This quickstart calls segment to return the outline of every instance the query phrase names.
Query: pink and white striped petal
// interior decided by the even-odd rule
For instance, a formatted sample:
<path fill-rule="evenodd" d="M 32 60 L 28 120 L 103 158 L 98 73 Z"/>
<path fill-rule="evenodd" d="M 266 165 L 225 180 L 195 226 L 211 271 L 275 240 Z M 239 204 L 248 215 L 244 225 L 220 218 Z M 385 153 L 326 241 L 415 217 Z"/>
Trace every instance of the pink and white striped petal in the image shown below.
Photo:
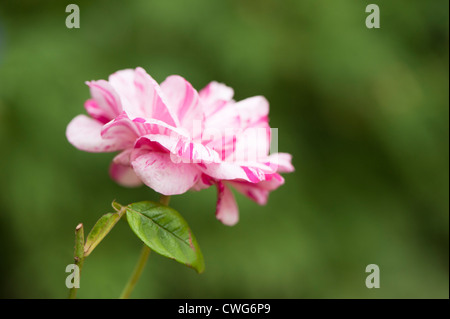
<path fill-rule="evenodd" d="M 237 102 L 236 105 L 236 109 L 239 114 L 241 121 L 241 128 L 245 129 L 249 127 L 268 127 L 269 102 L 262 96 L 256 96 Z"/>
<path fill-rule="evenodd" d="M 217 180 L 238 180 L 245 181 L 253 183 L 257 183 L 265 180 L 267 174 L 274 174 L 273 170 L 269 167 L 260 163 L 256 163 L 223 162 L 219 163 L 211 163 L 207 165 L 198 164 L 203 173 Z"/>
<path fill-rule="evenodd" d="M 112 87 L 113 87 L 120 97 L 123 109 L 130 118 L 133 119 L 137 117 L 146 117 L 147 112 L 141 108 L 143 104 L 140 102 L 136 93 L 136 89 L 134 80 L 135 78 L 135 69 L 124 69 L 116 72 L 110 75 L 108 79 Z"/>
<path fill-rule="evenodd" d="M 259 183 L 237 182 L 229 182 L 230 185 L 234 187 L 237 191 L 254 201 L 260 205 L 265 205 L 267 202 L 269 194 L 269 191 L 261 188 L 257 186 Z"/>
<path fill-rule="evenodd" d="M 123 109 L 132 120 L 136 118 L 154 119 L 162 121 L 170 125 L 175 126 L 179 125 L 178 121 L 167 105 L 168 104 L 158 83 L 143 69 L 139 67 L 134 70 L 130 69 L 119 71 L 111 75 L 109 79 L 111 86 L 116 89 L 121 99 L 123 105 Z"/>
<path fill-rule="evenodd" d="M 86 101 L 84 105 L 87 112 L 93 119 L 95 119 L 103 124 L 104 124 L 108 123 L 111 119 L 109 115 L 98 105 L 97 101 L 93 99 L 90 99 Z"/>
<path fill-rule="evenodd" d="M 132 147 L 132 142 L 119 138 L 114 137 L 106 139 L 102 138 L 101 133 L 103 125 L 98 121 L 83 115 L 78 115 L 68 124 L 66 131 L 66 136 L 69 142 L 77 148 L 84 151 L 91 152 L 113 152 L 131 147 Z"/>
<path fill-rule="evenodd" d="M 89 87 L 92 98 L 97 104 L 99 110 L 95 111 L 97 116 L 111 120 L 117 116 L 122 112 L 122 107 L 120 99 L 118 95 L 114 89 L 111 84 L 104 80 L 100 80 L 96 81 L 85 82 Z M 88 108 L 92 105 L 88 105 Z"/>
<path fill-rule="evenodd" d="M 216 218 L 224 224 L 229 226 L 233 226 L 238 222 L 239 218 L 239 214 L 238 207 L 236 201 L 232 192 L 225 183 L 221 182 L 217 182 L 218 197 L 216 209 Z"/>
<path fill-rule="evenodd" d="M 173 75 L 166 78 L 166 79 L 161 85 L 161 89 L 168 104 L 168 106 L 177 117 L 181 126 L 192 133 L 194 126 L 198 126 L 197 130 L 200 134 L 203 128 L 203 121 L 204 117 L 203 113 L 203 109 L 200 103 L 198 94 L 191 84 L 182 77 L 177 75 Z M 194 133 L 190 135 L 194 137 Z"/>
<path fill-rule="evenodd" d="M 233 186 L 236 190 L 243 194 L 260 205 L 266 205 L 270 191 L 272 191 L 284 184 L 284 179 L 281 175 L 277 174 L 269 174 L 265 176 L 265 180 L 257 183 L 253 183 L 236 181 L 230 181 L 229 184 Z"/>
<path fill-rule="evenodd" d="M 200 178 L 198 180 L 194 186 L 193 185 L 192 190 L 196 191 L 200 191 L 201 190 L 206 189 L 215 184 L 216 182 L 214 179 L 209 176 L 205 174 L 201 174 Z"/>
<path fill-rule="evenodd" d="M 195 184 L 200 176 L 200 172 L 195 165 L 180 163 L 173 163 L 168 153 L 140 150 L 134 150 L 140 153 L 132 155 L 132 160 L 131 164 L 137 176 L 145 184 L 157 192 L 167 196 L 172 195 L 183 194 Z"/>
<path fill-rule="evenodd" d="M 199 92 L 199 96 L 203 103 L 203 110 L 207 119 L 226 106 L 228 102 L 231 102 L 234 94 L 234 90 L 224 84 L 213 81 L 209 83 L 206 87 Z"/>
<path fill-rule="evenodd" d="M 134 83 L 136 91 L 136 101 L 144 115 L 144 118 L 150 119 L 151 118 L 162 121 L 170 125 L 177 127 L 179 124 L 175 114 L 171 111 L 160 87 L 154 79 L 141 68 L 136 68 L 135 72 Z"/>
<path fill-rule="evenodd" d="M 171 160 L 175 163 L 201 163 L 205 164 L 214 163 L 219 163 L 221 162 L 219 154 L 213 150 L 199 143 L 194 142 L 182 135 L 178 135 L 174 133 L 170 135 L 154 134 L 150 134 L 140 137 L 135 144 L 135 148 L 139 148 L 143 145 L 149 145 L 152 143 L 158 143 L 167 151 L 171 153 Z"/>
<path fill-rule="evenodd" d="M 123 113 L 117 117 L 113 120 L 104 125 L 101 131 L 102 138 L 107 139 L 119 139 L 127 143 L 132 146 L 139 135 L 139 130 L 123 111 Z"/>

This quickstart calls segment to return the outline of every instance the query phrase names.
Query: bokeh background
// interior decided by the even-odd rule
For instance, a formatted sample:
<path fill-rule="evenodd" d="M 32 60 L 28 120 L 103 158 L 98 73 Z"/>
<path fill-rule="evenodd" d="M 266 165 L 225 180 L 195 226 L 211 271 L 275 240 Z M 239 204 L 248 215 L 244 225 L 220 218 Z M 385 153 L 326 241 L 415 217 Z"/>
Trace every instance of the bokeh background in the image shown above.
<path fill-rule="evenodd" d="M 183 214 L 196 235 L 206 259 L 206 272 L 201 274 L 153 253 L 132 298 L 449 298 L 449 180 L 448 1 L 397 0 L 213 1 L 207 0 L 135 1 L 72 1 L 81 7 L 81 29 L 66 29 L 66 1 L 2 0 L 0 4 L 0 297 L 6 298 L 66 298 L 65 266 L 72 262 L 75 226 L 82 221 L 88 231 L 102 214 L 110 211 L 113 198 L 124 204 L 142 200 L 158 200 L 158 195 L 148 188 L 128 189 L 117 186 L 108 176 L 108 166 L 114 154 L 86 154 L 68 144 L 64 131 L 71 118 L 84 112 L 83 103 L 90 95 L 84 81 L 105 78 L 120 69 L 142 66 L 159 82 L 172 73 L 185 76 L 198 90 L 214 79 L 235 88 L 237 100 L 256 95 L 265 95 L 271 103 L 270 125 L 279 129 L 279 150 L 292 153 L 296 172 L 286 176 L 286 184 L 271 195 L 267 206 L 261 207 L 237 194 L 242 220 L 234 227 L 223 226 L 214 217 L 216 194 L 214 189 L 173 197 L 170 204 Z M 122 221 L 84 263 L 79 298 L 118 298 L 137 260 L 142 244 Z M 381 10 L 381 29 L 367 29 L 365 8 L 368 3 L 377 3 Z M 381 269 L 381 289 L 365 288 L 365 266 L 374 263 Z"/>

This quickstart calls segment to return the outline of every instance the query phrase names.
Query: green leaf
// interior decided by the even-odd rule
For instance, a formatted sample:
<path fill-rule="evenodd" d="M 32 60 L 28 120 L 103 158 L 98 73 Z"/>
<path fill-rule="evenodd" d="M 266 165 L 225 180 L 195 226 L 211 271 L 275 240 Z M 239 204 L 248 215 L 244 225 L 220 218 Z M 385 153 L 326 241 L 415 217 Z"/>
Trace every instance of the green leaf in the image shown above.
<path fill-rule="evenodd" d="M 131 228 L 142 241 L 153 250 L 162 255 L 175 260 L 194 269 L 199 273 L 203 272 L 204 268 L 204 259 L 197 242 L 187 223 L 179 213 L 170 207 L 158 203 L 146 201 L 130 204 L 127 208 L 127 219 Z"/>
<path fill-rule="evenodd" d="M 124 212 L 119 212 L 117 213 L 108 213 L 102 216 L 96 223 L 90 232 L 86 240 L 84 248 L 84 254 L 86 258 L 109 232 L 120 219 Z"/>

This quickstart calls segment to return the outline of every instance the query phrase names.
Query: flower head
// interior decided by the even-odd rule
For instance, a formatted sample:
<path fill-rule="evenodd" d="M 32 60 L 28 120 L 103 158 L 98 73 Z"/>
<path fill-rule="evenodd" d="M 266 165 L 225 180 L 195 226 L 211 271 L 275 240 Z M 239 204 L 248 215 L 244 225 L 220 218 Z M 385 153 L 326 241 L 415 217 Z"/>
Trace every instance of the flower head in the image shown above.
<path fill-rule="evenodd" d="M 266 203 L 269 192 L 284 184 L 284 179 L 277 173 L 293 171 L 290 155 L 281 153 L 269 155 L 271 132 L 268 122 L 269 105 L 264 97 L 254 97 L 238 102 L 233 101 L 233 89 L 213 81 L 199 93 L 181 76 L 170 76 L 160 85 L 141 68 L 118 71 L 111 75 L 107 81 L 102 80 L 87 82 L 92 98 L 86 101 L 85 108 L 89 116 L 79 115 L 69 123 L 66 133 L 69 142 L 79 149 L 90 152 L 120 152 L 113 160 L 110 169 L 111 177 L 121 185 L 131 187 L 144 184 L 164 195 L 181 194 L 189 190 L 199 190 L 215 185 L 218 190 L 216 217 L 225 224 L 232 225 L 238 221 L 238 210 L 230 186 L 260 204 Z"/>

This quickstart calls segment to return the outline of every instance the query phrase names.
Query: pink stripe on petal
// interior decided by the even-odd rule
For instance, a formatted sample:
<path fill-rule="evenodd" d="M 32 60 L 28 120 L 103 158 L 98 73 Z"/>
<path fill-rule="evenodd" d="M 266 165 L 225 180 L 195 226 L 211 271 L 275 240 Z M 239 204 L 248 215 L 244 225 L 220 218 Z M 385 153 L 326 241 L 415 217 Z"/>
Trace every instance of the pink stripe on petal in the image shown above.
<path fill-rule="evenodd" d="M 254 184 L 258 188 L 270 191 L 272 191 L 276 189 L 285 183 L 285 182 L 284 178 L 280 175 L 276 173 L 274 174 L 270 174 L 266 175 L 266 180 L 262 181 L 258 183 Z"/>
<path fill-rule="evenodd" d="M 259 172 L 255 170 L 248 167 L 242 167 L 242 168 L 250 181 L 254 183 L 256 183 L 262 180 L 263 180 L 261 173 L 262 172 L 257 173 Z"/>
<path fill-rule="evenodd" d="M 103 109 L 99 107 L 97 102 L 93 99 L 90 99 L 86 101 L 84 105 L 86 110 L 91 117 L 104 124 L 105 124 L 111 120 L 107 114 Z"/>
<path fill-rule="evenodd" d="M 114 118 L 122 112 L 122 108 L 121 104 L 120 99 L 114 89 L 106 80 L 102 80 L 87 82 L 85 83 L 89 86 L 92 98 L 97 102 L 99 107 L 104 111 L 104 116 L 110 119 Z"/>
<path fill-rule="evenodd" d="M 183 119 L 184 118 L 186 114 L 194 103 L 194 95 L 192 91 L 193 89 L 191 85 L 186 81 L 185 80 L 184 86 L 185 84 L 185 89 L 184 98 L 182 102 L 182 106 L 180 108 L 178 113 L 179 115 L 179 119 Z"/>
<path fill-rule="evenodd" d="M 193 153 L 194 145 L 193 143 L 189 143 L 189 152 L 190 150 L 189 155 L 189 159 L 192 161 L 194 158 Z"/>
<path fill-rule="evenodd" d="M 212 185 L 214 182 L 214 180 L 210 177 L 204 174 L 202 174 L 201 178 L 203 183 L 207 185 Z"/>

